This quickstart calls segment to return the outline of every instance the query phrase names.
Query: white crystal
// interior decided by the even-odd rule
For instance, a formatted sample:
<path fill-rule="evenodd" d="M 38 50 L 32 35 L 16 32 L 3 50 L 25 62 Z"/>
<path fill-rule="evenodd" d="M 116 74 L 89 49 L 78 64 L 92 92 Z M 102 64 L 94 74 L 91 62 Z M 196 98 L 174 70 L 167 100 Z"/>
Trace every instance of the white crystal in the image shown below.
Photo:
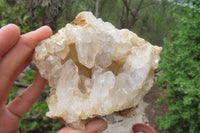
<path fill-rule="evenodd" d="M 111 114 L 114 112 L 137 106 L 136 105 L 141 101 L 143 97 L 149 90 L 153 84 L 154 72 L 158 65 L 159 57 L 162 48 L 152 45 L 136 35 L 136 34 L 126 29 L 117 30 L 111 23 L 104 22 L 100 19 L 96 19 L 91 12 L 81 12 L 76 18 L 75 20 L 58 31 L 58 33 L 39 43 L 35 50 L 34 59 L 35 63 L 39 69 L 42 76 L 47 79 L 52 89 L 50 96 L 47 100 L 49 111 L 46 115 L 52 118 L 59 118 L 76 128 L 82 128 L 88 118 L 92 118 L 96 116 L 103 116 Z"/>

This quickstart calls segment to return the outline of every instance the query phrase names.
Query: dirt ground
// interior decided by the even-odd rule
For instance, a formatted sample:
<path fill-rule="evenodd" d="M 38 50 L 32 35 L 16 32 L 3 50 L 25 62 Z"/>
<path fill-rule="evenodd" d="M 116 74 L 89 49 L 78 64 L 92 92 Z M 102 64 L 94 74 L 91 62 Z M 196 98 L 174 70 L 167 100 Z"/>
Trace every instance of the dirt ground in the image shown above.
<path fill-rule="evenodd" d="M 166 90 L 163 91 L 159 90 L 158 86 L 155 83 L 154 86 L 152 88 L 144 98 L 143 100 L 149 105 L 145 108 L 145 114 L 147 118 L 149 121 L 149 123 L 148 124 L 155 129 L 157 133 L 167 133 L 167 131 L 162 131 L 164 130 L 160 131 L 158 128 L 158 123 L 157 125 L 155 118 L 156 120 L 156 116 L 160 116 L 164 115 L 167 110 L 168 110 L 167 105 L 163 103 L 164 104 L 159 104 L 155 103 L 156 100 L 162 97 L 166 94 Z"/>
<path fill-rule="evenodd" d="M 158 129 L 158 125 L 156 122 L 156 116 L 160 116 L 164 114 L 167 110 L 167 105 L 165 104 L 156 104 L 155 101 L 167 93 L 164 91 L 160 91 L 157 85 L 155 83 L 154 85 L 151 89 L 145 96 L 143 100 L 138 106 L 135 111 L 135 115 L 133 117 L 127 118 L 121 122 L 109 124 L 108 127 L 108 129 L 103 133 L 130 133 L 130 129 L 133 124 L 138 123 L 145 123 L 149 125 L 154 128 L 157 133 L 169 133 L 166 131 L 161 131 Z"/>

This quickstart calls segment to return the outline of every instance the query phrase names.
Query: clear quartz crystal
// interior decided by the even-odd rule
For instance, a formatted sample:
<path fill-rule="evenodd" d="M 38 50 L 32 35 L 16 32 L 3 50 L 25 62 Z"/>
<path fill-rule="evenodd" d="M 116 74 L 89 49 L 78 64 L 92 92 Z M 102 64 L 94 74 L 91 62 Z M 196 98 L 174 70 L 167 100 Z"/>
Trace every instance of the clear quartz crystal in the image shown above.
<path fill-rule="evenodd" d="M 48 116 L 52 118 L 60 118 L 68 124 L 76 128 L 84 128 L 84 125 L 87 119 L 97 116 L 104 116 L 109 115 L 115 112 L 134 107 L 141 101 L 143 97 L 149 90 L 153 84 L 154 72 L 158 65 L 159 57 L 162 48 L 152 45 L 132 32 L 126 29 L 117 30 L 111 23 L 104 22 L 100 19 L 95 18 L 91 12 L 80 12 L 74 21 L 68 24 L 63 28 L 58 31 L 58 33 L 45 40 L 41 41 L 35 50 L 34 61 L 39 69 L 42 76 L 48 80 L 48 82 L 52 88 L 51 93 L 47 101 L 49 108 Z M 116 118 L 120 118 L 118 115 Z"/>

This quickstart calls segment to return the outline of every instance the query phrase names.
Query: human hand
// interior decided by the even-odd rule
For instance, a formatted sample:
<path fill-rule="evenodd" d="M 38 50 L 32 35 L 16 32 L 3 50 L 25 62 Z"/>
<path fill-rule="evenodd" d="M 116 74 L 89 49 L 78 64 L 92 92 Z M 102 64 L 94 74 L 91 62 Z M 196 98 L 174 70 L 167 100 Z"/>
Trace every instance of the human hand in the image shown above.
<path fill-rule="evenodd" d="M 42 27 L 35 31 L 30 32 L 20 36 L 20 30 L 16 25 L 10 24 L 0 29 L 0 133 L 17 133 L 19 128 L 19 121 L 20 117 L 28 111 L 36 100 L 40 95 L 45 87 L 46 81 L 40 75 L 38 71 L 36 74 L 35 79 L 33 83 L 20 95 L 7 105 L 4 104 L 12 88 L 14 82 L 16 78 L 27 66 L 31 62 L 34 49 L 39 42 L 44 39 L 52 35 L 52 32 L 50 28 L 46 26 Z M 107 125 L 106 122 L 100 119 L 95 119 L 86 125 L 85 130 L 76 130 L 70 127 L 66 127 L 60 130 L 59 133 L 98 133 L 105 129 Z"/>
<path fill-rule="evenodd" d="M 15 24 L 10 24 L 0 29 L 0 133 L 13 133 L 18 132 L 19 126 L 19 121 L 20 117 L 28 111 L 32 105 L 40 95 L 45 87 L 46 82 L 37 71 L 34 82 L 20 95 L 7 105 L 4 104 L 12 88 L 14 82 L 16 78 L 27 66 L 31 62 L 34 49 L 39 42 L 53 34 L 49 27 L 45 26 L 39 29 L 20 36 L 20 30 Z"/>
<path fill-rule="evenodd" d="M 59 133 L 100 133 L 104 131 L 107 127 L 107 123 L 102 119 L 98 118 L 96 118 L 92 120 L 88 123 L 86 125 L 84 130 L 80 130 L 72 128 L 67 126 L 68 127 L 65 127 L 58 132 Z"/>

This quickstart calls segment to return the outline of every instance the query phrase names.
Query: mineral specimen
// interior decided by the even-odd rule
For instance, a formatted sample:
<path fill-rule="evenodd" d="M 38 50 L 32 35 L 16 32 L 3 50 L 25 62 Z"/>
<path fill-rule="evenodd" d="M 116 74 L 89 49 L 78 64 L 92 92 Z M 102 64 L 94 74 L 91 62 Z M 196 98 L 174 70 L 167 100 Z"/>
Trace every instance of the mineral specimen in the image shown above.
<path fill-rule="evenodd" d="M 47 100 L 49 108 L 49 112 L 46 113 L 48 117 L 61 119 L 70 125 L 76 128 L 83 128 L 85 123 L 87 120 L 96 116 L 103 116 L 111 114 L 114 112 L 137 106 L 136 105 L 141 101 L 143 97 L 149 90 L 153 84 L 154 72 L 158 65 L 159 57 L 162 48 L 152 45 L 132 32 L 126 29 L 117 30 L 111 23 L 104 22 L 100 19 L 95 18 L 91 12 L 81 12 L 75 19 L 75 20 L 58 31 L 58 33 L 45 40 L 41 41 L 35 50 L 34 61 L 39 69 L 42 76 L 47 79 L 51 87 L 52 87 L 50 96 Z"/>

